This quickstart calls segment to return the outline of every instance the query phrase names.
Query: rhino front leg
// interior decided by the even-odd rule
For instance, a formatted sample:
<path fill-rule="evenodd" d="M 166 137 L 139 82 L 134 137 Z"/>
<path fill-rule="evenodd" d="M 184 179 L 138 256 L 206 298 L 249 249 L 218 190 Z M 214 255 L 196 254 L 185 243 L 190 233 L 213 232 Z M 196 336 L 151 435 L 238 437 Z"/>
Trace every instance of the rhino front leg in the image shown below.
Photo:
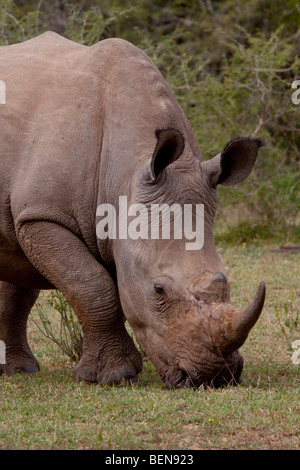
<path fill-rule="evenodd" d="M 32 289 L 21 287 L 5 282 L 0 282 L 0 340 L 4 341 L 5 345 L 6 359 L 6 366 L 0 365 L 0 373 L 5 371 L 9 374 L 13 374 L 19 372 L 33 373 L 39 370 L 39 366 L 38 362 L 31 351 L 28 344 L 26 331 L 28 315 L 39 294 L 39 290 Z"/>
<path fill-rule="evenodd" d="M 142 358 L 125 328 L 118 294 L 115 284 L 107 271 L 92 255 L 85 244 L 74 234 L 60 225 L 49 222 L 30 222 L 22 225 L 18 234 L 20 243 L 27 257 L 43 276 L 61 291 L 76 313 L 83 330 L 83 354 L 74 372 L 74 377 L 76 381 L 96 382 L 102 384 L 119 383 L 123 378 L 129 381 L 135 381 L 142 368 Z"/>

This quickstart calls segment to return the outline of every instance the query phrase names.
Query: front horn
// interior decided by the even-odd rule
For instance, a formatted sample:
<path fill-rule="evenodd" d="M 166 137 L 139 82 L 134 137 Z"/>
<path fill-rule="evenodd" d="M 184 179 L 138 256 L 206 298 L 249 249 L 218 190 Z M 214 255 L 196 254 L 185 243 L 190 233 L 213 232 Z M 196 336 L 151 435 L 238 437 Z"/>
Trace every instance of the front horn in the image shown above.
<path fill-rule="evenodd" d="M 225 352 L 235 351 L 241 347 L 244 343 L 250 331 L 257 321 L 262 311 L 264 305 L 266 289 L 264 282 L 260 282 L 259 286 L 254 299 L 248 307 L 242 311 L 236 311 L 232 319 L 231 324 L 231 331 L 226 338 L 227 340 L 221 349 Z"/>

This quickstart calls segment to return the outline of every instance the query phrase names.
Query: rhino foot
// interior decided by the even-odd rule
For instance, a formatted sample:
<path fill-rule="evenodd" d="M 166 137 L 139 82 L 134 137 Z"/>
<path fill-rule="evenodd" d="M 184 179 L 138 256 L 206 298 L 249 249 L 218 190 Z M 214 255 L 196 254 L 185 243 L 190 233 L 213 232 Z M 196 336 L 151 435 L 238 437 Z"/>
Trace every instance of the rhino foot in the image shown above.
<path fill-rule="evenodd" d="M 136 369 L 132 364 L 128 363 L 129 364 L 123 364 L 117 367 L 113 367 L 110 369 L 106 368 L 105 370 L 99 371 L 91 366 L 83 365 L 82 366 L 78 365 L 74 372 L 74 380 L 78 382 L 83 381 L 89 383 L 98 383 L 101 385 L 114 385 L 122 383 L 135 383 L 138 379 L 138 373 Z"/>
<path fill-rule="evenodd" d="M 124 383 L 133 383 L 137 382 L 139 373 L 142 367 L 136 364 L 134 365 L 128 358 L 124 358 L 124 362 L 117 365 L 106 366 L 106 367 L 100 369 L 98 365 L 81 360 L 74 371 L 74 380 L 78 382 L 83 381 L 89 383 L 98 383 L 101 385 L 114 385 Z"/>
<path fill-rule="evenodd" d="M 40 368 L 38 361 L 33 357 L 34 358 L 23 359 L 25 358 L 11 360 L 6 364 L 5 370 L 6 374 L 11 375 L 13 375 L 17 373 L 21 373 L 32 374 L 37 372 L 41 369 Z"/>
<path fill-rule="evenodd" d="M 138 373 L 135 367 L 131 364 L 129 360 L 127 362 L 117 367 L 113 368 L 109 370 L 105 370 L 98 374 L 97 381 L 102 385 L 108 385 L 119 384 L 123 382 L 131 384 L 137 382 L 138 378 Z"/>
<path fill-rule="evenodd" d="M 138 374 L 141 372 L 143 364 L 141 355 L 134 345 L 130 337 L 127 335 L 126 347 L 124 344 L 118 348 L 114 348 L 114 350 L 102 350 L 102 354 L 91 355 L 89 351 L 84 352 L 77 366 L 74 371 L 74 380 L 78 382 L 83 381 L 90 383 L 98 383 L 101 385 L 111 385 L 123 383 L 135 383 L 138 379 Z"/>

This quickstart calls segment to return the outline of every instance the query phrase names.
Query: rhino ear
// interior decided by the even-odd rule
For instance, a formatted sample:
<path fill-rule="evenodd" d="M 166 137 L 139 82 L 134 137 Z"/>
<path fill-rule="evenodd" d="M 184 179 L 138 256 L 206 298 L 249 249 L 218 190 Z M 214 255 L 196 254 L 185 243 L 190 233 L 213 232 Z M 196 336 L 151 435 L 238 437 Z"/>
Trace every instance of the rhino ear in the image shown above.
<path fill-rule="evenodd" d="M 203 167 L 207 173 L 213 187 L 216 187 L 219 183 L 226 186 L 235 184 L 240 182 L 247 178 L 251 172 L 256 161 L 258 150 L 263 144 L 260 139 L 246 138 L 239 138 L 230 141 L 225 147 L 222 153 L 207 161 L 203 162 Z"/>
<path fill-rule="evenodd" d="M 150 169 L 151 167 L 151 175 L 152 181 L 155 181 L 159 175 L 167 166 L 175 161 L 179 158 L 183 151 L 185 146 L 184 139 L 182 135 L 179 131 L 172 129 L 167 129 L 163 130 L 156 130 L 157 143 L 153 154 L 151 158 Z"/>

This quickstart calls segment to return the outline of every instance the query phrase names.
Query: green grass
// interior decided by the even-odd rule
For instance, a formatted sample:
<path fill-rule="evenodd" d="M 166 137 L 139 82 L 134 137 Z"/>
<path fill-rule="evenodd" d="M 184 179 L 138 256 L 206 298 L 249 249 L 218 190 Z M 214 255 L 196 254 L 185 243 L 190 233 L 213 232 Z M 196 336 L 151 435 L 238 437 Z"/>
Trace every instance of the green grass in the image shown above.
<path fill-rule="evenodd" d="M 256 247 L 244 245 L 234 247 L 218 248 L 231 280 L 232 303 L 241 307 L 251 301 L 260 280 L 265 280 L 267 287 L 266 305 L 261 318 L 250 334 L 247 341 L 241 350 L 245 360 L 242 385 L 234 388 L 167 391 L 150 362 L 146 360 L 138 383 L 132 386 L 106 387 L 74 383 L 72 379 L 73 363 L 49 340 L 43 337 L 31 319 L 29 323 L 29 340 L 32 348 L 41 365 L 41 371 L 33 376 L 20 375 L 0 377 L 0 449 L 7 449 L 189 449 L 300 449 L 299 365 L 292 363 L 290 350 L 277 318 L 275 306 L 281 310 L 294 291 L 294 308 L 300 308 L 300 254 L 275 253 L 268 245 Z M 300 339 L 300 331 L 287 328 L 286 334 L 293 339 Z M 39 300 L 46 304 L 44 292 Z M 35 308 L 31 315 L 38 316 Z"/>
<path fill-rule="evenodd" d="M 283 245 L 287 239 L 291 243 L 297 244 L 300 239 L 300 226 L 291 226 L 285 225 L 282 227 L 278 227 L 276 231 L 268 223 L 258 223 L 247 221 L 242 221 L 231 227 L 227 226 L 225 230 L 219 229 L 216 233 L 215 239 L 216 243 L 226 243 L 226 245 L 233 246 L 251 241 L 256 244 L 265 244 L 267 240 L 273 243 L 279 242 Z"/>

